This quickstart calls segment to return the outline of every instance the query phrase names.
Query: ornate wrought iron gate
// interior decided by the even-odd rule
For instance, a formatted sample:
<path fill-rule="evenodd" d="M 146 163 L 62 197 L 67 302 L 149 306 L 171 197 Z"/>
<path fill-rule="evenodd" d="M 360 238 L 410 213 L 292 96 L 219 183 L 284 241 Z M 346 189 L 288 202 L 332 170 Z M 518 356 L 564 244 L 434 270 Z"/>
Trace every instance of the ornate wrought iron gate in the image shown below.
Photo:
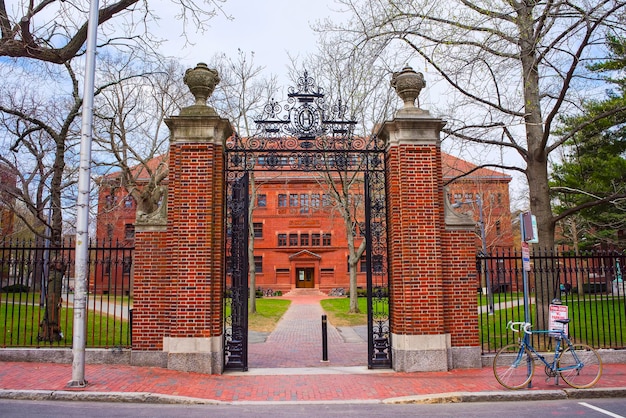
<path fill-rule="evenodd" d="M 248 277 L 248 260 L 247 253 L 248 245 L 249 173 L 245 171 L 240 176 L 229 183 L 227 214 L 228 218 L 227 245 L 227 277 L 225 301 L 225 350 L 227 362 L 224 364 L 228 367 L 247 371 L 248 317 L 248 306 L 247 302 L 249 294 Z"/>
<path fill-rule="evenodd" d="M 298 79 L 297 88 L 290 87 L 287 104 L 283 106 L 273 100 L 265 106 L 263 115 L 255 121 L 259 132 L 250 138 L 231 137 L 226 144 L 227 216 L 227 273 L 225 279 L 225 319 L 224 364 L 226 369 L 247 370 L 248 252 L 249 172 L 304 171 L 317 172 L 331 182 L 349 181 L 351 185 L 364 184 L 363 220 L 354 219 L 355 233 L 359 232 L 364 235 L 366 243 L 368 331 L 368 368 L 391 368 L 389 298 L 389 284 L 387 270 L 387 228 L 385 182 L 385 144 L 376 137 L 357 137 L 353 135 L 354 122 L 345 118 L 346 109 L 341 102 L 333 106 L 325 103 L 323 89 L 314 85 L 314 81 L 306 72 Z"/>

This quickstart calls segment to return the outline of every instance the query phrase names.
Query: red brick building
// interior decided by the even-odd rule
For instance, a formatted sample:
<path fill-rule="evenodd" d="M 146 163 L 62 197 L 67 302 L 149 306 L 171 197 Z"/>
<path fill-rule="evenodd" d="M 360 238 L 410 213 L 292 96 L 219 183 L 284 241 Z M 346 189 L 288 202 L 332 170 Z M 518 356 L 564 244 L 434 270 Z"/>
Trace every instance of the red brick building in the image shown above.
<path fill-rule="evenodd" d="M 300 173 L 264 174 L 260 172 L 255 175 L 257 191 L 253 215 L 256 281 L 257 288 L 288 291 L 294 288 L 316 288 L 324 292 L 339 288 L 348 290 L 349 282 L 347 237 L 344 221 L 318 178 Z M 477 196 L 483 196 L 482 208 L 485 227 L 487 249 L 511 247 L 513 242 L 508 187 L 511 177 L 489 169 L 479 169 L 466 176 L 455 180 L 447 186 L 449 202 L 464 202 L 456 210 L 460 212 L 471 212 L 477 224 L 480 216 Z M 97 238 L 116 241 L 131 246 L 134 240 L 136 204 L 115 174 L 101 178 L 97 222 Z M 447 154 L 442 154 L 444 183 L 476 168 L 473 164 Z M 365 257 L 358 263 L 357 284 L 364 289 L 366 283 Z M 134 174 L 138 182 L 147 181 L 146 171 L 138 168 Z M 363 198 L 363 190 L 356 187 L 350 197 L 357 202 Z M 362 242 L 362 235 L 355 225 L 354 239 L 356 248 Z M 481 247 L 480 231 L 477 225 L 476 244 L 478 251 Z M 124 277 L 124 274 L 97 276 L 100 277 Z M 98 282 L 95 289 L 104 289 L 106 285 Z M 161 159 L 154 159 L 150 164 L 159 164 Z"/>
<path fill-rule="evenodd" d="M 485 246 L 488 253 L 497 248 L 512 248 L 514 243 L 510 207 L 509 190 L 510 176 L 490 169 L 483 168 L 477 169 L 475 165 L 446 153 L 442 154 L 444 184 L 447 184 L 447 195 L 449 202 L 455 206 L 459 212 L 471 212 L 473 219 L 479 224 L 482 210 L 485 233 Z M 482 248 L 482 243 L 480 239 L 480 225 L 477 224 L 477 248 Z"/>
<path fill-rule="evenodd" d="M 96 221 L 96 233 L 97 243 L 120 248 L 122 252 L 124 247 L 132 247 L 135 243 L 135 228 L 137 209 L 137 203 L 124 184 L 119 172 L 100 177 L 96 182 L 99 188 L 98 201 L 98 209 Z M 97 293 L 105 293 L 128 294 L 132 291 L 131 287 L 132 279 L 132 259 L 125 254 L 121 259 L 106 259 L 94 266 L 90 287 Z M 136 184 L 146 184 L 149 180 L 149 173 L 144 165 L 137 165 L 130 173 Z M 147 162 L 150 172 L 155 172 L 157 167 L 161 164 L 163 157 L 157 157 Z M 167 179 L 162 183 L 167 184 Z"/>
<path fill-rule="evenodd" d="M 6 166 L 0 165 L 0 233 L 3 238 L 11 236 L 14 231 L 14 221 L 15 217 L 11 206 L 13 206 L 15 200 L 8 191 L 16 188 L 16 176 L 10 172 Z"/>

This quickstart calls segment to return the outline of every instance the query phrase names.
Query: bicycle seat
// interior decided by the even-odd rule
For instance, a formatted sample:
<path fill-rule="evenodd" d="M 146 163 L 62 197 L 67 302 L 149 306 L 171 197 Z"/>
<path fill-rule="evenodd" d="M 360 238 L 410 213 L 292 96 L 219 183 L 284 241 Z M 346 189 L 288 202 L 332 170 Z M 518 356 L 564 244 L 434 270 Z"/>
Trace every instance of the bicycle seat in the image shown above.
<path fill-rule="evenodd" d="M 554 321 L 562 324 L 567 324 L 571 321 L 570 320 L 569 318 L 565 319 L 557 319 Z"/>

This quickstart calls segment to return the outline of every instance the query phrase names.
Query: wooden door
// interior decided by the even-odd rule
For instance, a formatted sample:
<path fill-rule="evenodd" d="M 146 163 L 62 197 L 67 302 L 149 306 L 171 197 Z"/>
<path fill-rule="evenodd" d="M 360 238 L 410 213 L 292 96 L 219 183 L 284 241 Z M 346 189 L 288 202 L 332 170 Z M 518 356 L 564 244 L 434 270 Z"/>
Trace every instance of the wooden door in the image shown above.
<path fill-rule="evenodd" d="M 314 288 L 314 268 L 296 268 L 296 288 Z"/>

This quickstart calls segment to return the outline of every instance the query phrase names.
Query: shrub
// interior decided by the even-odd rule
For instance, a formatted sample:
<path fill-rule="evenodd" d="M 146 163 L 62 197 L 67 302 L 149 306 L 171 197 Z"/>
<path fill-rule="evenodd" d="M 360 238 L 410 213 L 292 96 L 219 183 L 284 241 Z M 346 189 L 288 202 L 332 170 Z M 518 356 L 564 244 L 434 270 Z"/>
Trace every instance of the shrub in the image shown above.
<path fill-rule="evenodd" d="M 388 297 L 388 288 L 386 287 L 374 287 L 372 293 L 373 291 L 373 297 L 376 298 L 384 298 Z M 368 297 L 367 296 L 367 289 L 365 289 L 361 287 L 357 288 L 357 297 L 362 298 Z M 350 293 L 348 290 L 346 293 L 346 297 L 350 297 Z"/>
<path fill-rule="evenodd" d="M 7 286 L 6 286 L 2 288 L 2 291 L 6 293 L 26 293 L 29 291 L 29 287 L 25 285 L 21 284 L 15 284 Z"/>

